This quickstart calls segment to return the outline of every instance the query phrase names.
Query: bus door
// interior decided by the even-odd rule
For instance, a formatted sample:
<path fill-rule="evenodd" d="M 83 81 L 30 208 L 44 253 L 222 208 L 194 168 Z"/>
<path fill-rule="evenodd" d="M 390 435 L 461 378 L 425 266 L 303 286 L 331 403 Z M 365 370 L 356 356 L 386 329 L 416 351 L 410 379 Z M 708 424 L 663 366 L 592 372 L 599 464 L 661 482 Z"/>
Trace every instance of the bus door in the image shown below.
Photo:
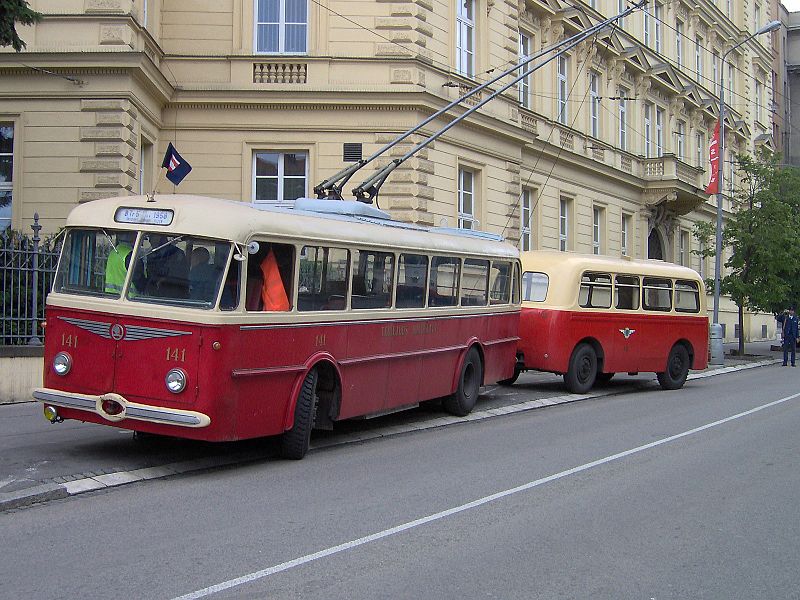
<path fill-rule="evenodd" d="M 673 285 L 671 279 L 662 277 L 652 277 L 644 276 L 642 280 L 642 313 L 640 347 L 643 364 L 640 370 L 645 371 L 662 371 L 666 363 L 666 358 L 672 345 L 674 333 L 671 324 L 670 313 L 672 309 L 673 295 Z"/>
<path fill-rule="evenodd" d="M 614 298 L 615 318 L 611 334 L 615 340 L 613 354 L 606 357 L 606 367 L 608 371 L 636 372 L 640 370 L 642 353 L 646 351 L 644 340 L 646 339 L 646 324 L 640 311 L 641 285 L 640 276 L 619 274 L 614 276 Z"/>

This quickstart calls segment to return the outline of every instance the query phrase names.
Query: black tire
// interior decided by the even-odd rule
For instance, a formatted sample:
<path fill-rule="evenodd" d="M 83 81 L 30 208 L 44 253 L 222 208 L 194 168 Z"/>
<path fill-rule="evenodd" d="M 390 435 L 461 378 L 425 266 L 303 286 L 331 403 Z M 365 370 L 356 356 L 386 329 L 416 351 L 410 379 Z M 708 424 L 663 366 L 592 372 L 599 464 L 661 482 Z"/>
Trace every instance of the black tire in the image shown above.
<path fill-rule="evenodd" d="M 610 373 L 598 372 L 595 380 L 596 384 L 605 384 L 611 381 L 615 374 L 614 372 Z"/>
<path fill-rule="evenodd" d="M 592 346 L 587 343 L 581 343 L 575 348 L 570 359 L 568 371 L 564 375 L 564 380 L 567 388 L 571 393 L 582 394 L 588 392 L 594 384 L 597 376 L 597 356 Z"/>
<path fill-rule="evenodd" d="M 657 379 L 663 390 L 676 390 L 681 388 L 684 384 L 687 378 L 690 365 L 690 359 L 688 351 L 684 345 L 680 344 L 676 344 L 671 350 L 667 360 L 666 370 L 657 374 Z"/>
<path fill-rule="evenodd" d="M 442 400 L 444 410 L 456 416 L 465 416 L 471 412 L 476 403 L 482 378 L 482 366 L 479 353 L 475 348 L 471 348 L 468 352 L 463 363 L 456 392 Z"/>
<path fill-rule="evenodd" d="M 295 460 L 299 460 L 303 458 L 309 449 L 311 432 L 313 428 L 317 401 L 317 388 L 318 374 L 316 370 L 312 370 L 307 375 L 303 382 L 297 401 L 294 413 L 294 420 L 293 427 L 282 435 L 281 440 L 280 453 L 283 458 Z"/>
<path fill-rule="evenodd" d="M 502 380 L 498 381 L 497 383 L 502 386 L 509 386 L 514 384 L 517 380 L 522 371 L 521 367 L 518 362 L 515 366 L 513 375 L 509 378 Z"/>

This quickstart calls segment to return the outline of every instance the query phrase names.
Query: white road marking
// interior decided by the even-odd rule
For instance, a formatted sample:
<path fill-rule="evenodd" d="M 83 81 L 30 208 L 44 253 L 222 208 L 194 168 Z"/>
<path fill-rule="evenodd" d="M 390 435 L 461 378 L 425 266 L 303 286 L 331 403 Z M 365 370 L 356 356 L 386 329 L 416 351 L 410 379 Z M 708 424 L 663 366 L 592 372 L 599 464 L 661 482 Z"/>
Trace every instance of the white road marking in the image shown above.
<path fill-rule="evenodd" d="M 618 453 L 536 480 L 486 496 L 482 498 L 356 539 L 287 561 L 282 563 L 207 587 L 173 599 L 174 600 L 195 600 L 248 583 L 336 554 L 439 520 L 554 481 L 639 453 L 744 417 L 799 397 L 800 392 L 728 417 L 643 445 Z"/>

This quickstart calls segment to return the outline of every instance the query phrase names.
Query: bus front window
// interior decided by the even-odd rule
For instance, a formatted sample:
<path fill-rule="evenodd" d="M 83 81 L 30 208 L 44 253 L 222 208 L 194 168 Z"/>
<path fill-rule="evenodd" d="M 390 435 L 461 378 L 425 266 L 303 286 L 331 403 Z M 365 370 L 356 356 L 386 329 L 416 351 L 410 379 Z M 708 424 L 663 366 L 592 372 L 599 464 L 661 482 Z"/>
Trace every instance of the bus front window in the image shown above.
<path fill-rule="evenodd" d="M 141 238 L 137 252 L 127 298 L 139 302 L 163 303 L 207 309 L 214 306 L 230 254 L 231 243 L 179 235 L 175 236 L 158 233 L 146 233 Z"/>
<path fill-rule="evenodd" d="M 62 293 L 93 296 L 120 297 L 130 264 L 133 259 L 133 250 L 136 239 L 136 232 L 128 230 L 100 229 L 102 230 L 72 229 L 67 233 L 63 247 L 62 254 L 55 280 L 53 290 Z"/>

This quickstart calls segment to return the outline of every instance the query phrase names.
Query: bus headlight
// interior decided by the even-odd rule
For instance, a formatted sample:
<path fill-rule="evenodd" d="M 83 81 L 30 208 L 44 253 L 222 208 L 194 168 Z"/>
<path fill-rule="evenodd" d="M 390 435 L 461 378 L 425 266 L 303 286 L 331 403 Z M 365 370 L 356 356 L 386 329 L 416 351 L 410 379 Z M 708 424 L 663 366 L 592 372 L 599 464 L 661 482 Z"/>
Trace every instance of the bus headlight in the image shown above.
<path fill-rule="evenodd" d="M 72 358 L 68 353 L 64 352 L 60 352 L 53 358 L 53 368 L 56 373 L 61 376 L 65 376 L 70 372 L 72 365 Z"/>
<path fill-rule="evenodd" d="M 181 392 L 185 389 L 187 382 L 187 378 L 185 373 L 182 369 L 174 368 L 167 373 L 165 380 L 166 386 L 169 391 L 176 394 Z"/>

